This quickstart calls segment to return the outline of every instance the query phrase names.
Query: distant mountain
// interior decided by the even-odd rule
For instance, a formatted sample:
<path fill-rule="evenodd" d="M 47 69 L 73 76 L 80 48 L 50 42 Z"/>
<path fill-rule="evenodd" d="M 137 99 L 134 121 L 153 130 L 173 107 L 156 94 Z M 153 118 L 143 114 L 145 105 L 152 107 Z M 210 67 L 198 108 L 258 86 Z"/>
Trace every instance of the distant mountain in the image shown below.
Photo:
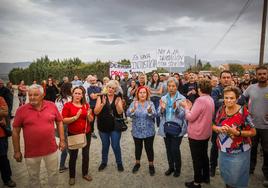
<path fill-rule="evenodd" d="M 7 80 L 8 79 L 8 75 L 10 71 L 14 68 L 26 68 L 33 62 L 24 62 L 8 63 L 1 63 L 0 61 L 0 78 L 5 79 L 3 80 Z"/>

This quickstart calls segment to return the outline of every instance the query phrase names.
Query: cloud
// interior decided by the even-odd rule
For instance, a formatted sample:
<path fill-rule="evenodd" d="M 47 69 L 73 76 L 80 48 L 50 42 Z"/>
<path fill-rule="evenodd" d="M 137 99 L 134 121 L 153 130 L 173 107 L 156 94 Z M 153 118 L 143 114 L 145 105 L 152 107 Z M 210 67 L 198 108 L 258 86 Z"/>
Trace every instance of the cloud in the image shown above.
<path fill-rule="evenodd" d="M 96 40 L 95 42 L 99 44 L 108 45 L 114 45 L 125 44 L 125 42 L 120 40 Z"/>
<path fill-rule="evenodd" d="M 16 1 L 0 0 L 0 43 L 4 45 L 0 49 L 5 55 L 1 55 L 0 61 L 21 61 L 38 58 L 39 54 L 47 54 L 55 58 L 69 56 L 76 56 L 87 59 L 96 58 L 103 59 L 118 56 L 117 58 L 127 58 L 137 51 L 143 50 L 147 51 L 160 47 L 181 48 L 189 55 L 197 54 L 201 58 L 228 58 L 257 60 L 258 56 L 260 25 L 262 6 L 262 1 L 253 1 L 238 22 L 219 47 L 211 54 L 207 55 L 210 48 L 214 46 L 236 17 L 244 4 L 245 0 L 164 0 L 90 0 L 20 0 Z M 87 54 L 88 50 L 92 53 Z"/>

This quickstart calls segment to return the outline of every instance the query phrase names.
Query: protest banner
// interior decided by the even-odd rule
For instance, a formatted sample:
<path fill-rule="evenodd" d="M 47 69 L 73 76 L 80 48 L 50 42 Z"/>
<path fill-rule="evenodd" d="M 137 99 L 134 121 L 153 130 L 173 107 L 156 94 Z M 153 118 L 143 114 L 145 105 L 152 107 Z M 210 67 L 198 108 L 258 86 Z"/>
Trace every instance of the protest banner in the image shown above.
<path fill-rule="evenodd" d="M 121 77 L 123 77 L 123 73 L 126 72 L 130 73 L 131 71 L 131 66 L 129 65 L 122 65 L 115 63 L 111 63 L 110 66 L 109 71 L 109 75 L 112 77 L 114 77 L 118 75 Z"/>
<path fill-rule="evenodd" d="M 147 53 L 143 54 L 136 54 L 132 57 L 131 62 L 131 68 L 132 72 L 142 72 L 147 73 L 157 69 L 157 60 L 150 54 L 152 53 Z"/>
<path fill-rule="evenodd" d="M 174 49 L 158 49 L 157 52 L 157 67 L 184 67 L 185 65 L 184 59 L 184 55 L 180 54 L 178 50 Z"/>

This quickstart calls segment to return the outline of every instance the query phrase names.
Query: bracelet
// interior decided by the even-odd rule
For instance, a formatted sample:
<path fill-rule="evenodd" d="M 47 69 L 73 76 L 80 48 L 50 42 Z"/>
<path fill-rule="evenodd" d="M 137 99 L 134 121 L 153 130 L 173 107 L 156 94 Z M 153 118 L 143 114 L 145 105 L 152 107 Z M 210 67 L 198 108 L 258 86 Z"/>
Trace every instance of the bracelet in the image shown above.
<path fill-rule="evenodd" d="M 76 119 L 74 115 L 72 118 L 73 121 L 76 121 Z"/>

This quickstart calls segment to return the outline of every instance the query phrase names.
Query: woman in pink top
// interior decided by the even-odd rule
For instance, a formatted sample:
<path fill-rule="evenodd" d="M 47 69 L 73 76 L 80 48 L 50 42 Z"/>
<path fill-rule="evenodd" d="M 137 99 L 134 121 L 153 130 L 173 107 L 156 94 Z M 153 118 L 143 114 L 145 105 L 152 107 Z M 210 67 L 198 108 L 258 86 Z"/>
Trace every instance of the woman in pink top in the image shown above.
<path fill-rule="evenodd" d="M 188 120 L 188 136 L 191 153 L 193 162 L 194 174 L 194 181 L 188 182 L 185 183 L 185 186 L 191 188 L 196 188 L 194 187 L 200 188 L 202 183 L 210 183 L 209 168 L 209 160 L 207 152 L 209 139 L 212 133 L 212 119 L 214 111 L 214 104 L 213 100 L 210 95 L 212 88 L 209 80 L 200 80 L 199 85 L 198 92 L 200 97 L 195 100 L 194 106 L 189 100 L 180 102 L 181 106 L 185 108 L 185 112 L 186 120 Z"/>

